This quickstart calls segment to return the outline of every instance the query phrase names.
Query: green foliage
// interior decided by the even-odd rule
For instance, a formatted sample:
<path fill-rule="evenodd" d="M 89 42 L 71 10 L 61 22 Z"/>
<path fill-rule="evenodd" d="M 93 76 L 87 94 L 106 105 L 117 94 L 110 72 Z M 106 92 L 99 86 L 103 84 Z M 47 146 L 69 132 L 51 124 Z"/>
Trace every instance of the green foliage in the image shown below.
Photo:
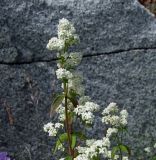
<path fill-rule="evenodd" d="M 64 159 L 67 160 L 72 160 L 74 159 L 70 156 L 68 156 Z"/>
<path fill-rule="evenodd" d="M 130 148 L 128 146 L 120 144 L 121 145 L 115 146 L 112 148 L 111 158 L 114 159 L 116 153 L 117 155 L 117 153 L 122 154 L 119 152 L 122 152 L 128 154 L 130 157 L 131 153 Z"/>
<path fill-rule="evenodd" d="M 152 157 L 152 159 L 150 160 L 156 160 L 156 156 Z"/>
<path fill-rule="evenodd" d="M 72 134 L 72 145 L 71 143 L 72 150 L 76 145 L 76 141 L 77 139 L 76 134 Z"/>
<path fill-rule="evenodd" d="M 54 148 L 54 153 L 56 153 L 56 151 L 57 151 L 59 146 L 63 144 L 61 143 L 63 143 L 68 140 L 68 136 L 67 133 L 64 133 L 60 135 L 56 143 L 55 150 Z"/>
<path fill-rule="evenodd" d="M 98 156 L 95 157 L 95 156 L 91 159 L 94 160 L 100 160 L 100 157 Z"/>

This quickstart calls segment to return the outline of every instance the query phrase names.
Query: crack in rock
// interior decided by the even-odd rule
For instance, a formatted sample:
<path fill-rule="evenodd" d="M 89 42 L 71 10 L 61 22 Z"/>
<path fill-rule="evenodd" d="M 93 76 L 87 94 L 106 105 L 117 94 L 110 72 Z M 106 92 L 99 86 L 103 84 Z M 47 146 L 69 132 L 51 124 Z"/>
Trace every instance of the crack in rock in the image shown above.
<path fill-rule="evenodd" d="M 97 53 L 95 52 L 91 54 L 87 54 L 83 56 L 84 58 L 87 57 L 91 57 L 103 55 L 119 54 L 120 53 L 133 51 L 148 50 L 156 50 L 156 47 L 151 48 L 143 47 L 145 48 L 141 47 L 143 48 L 134 48 L 124 49 L 120 49 L 108 52 L 99 52 Z M 0 65 L 22 65 L 26 64 L 41 63 L 47 63 L 52 62 L 58 60 L 58 58 L 51 58 L 53 59 L 45 60 L 38 60 L 34 61 L 36 60 L 31 61 L 19 62 L 2 62 L 1 60 Z"/>

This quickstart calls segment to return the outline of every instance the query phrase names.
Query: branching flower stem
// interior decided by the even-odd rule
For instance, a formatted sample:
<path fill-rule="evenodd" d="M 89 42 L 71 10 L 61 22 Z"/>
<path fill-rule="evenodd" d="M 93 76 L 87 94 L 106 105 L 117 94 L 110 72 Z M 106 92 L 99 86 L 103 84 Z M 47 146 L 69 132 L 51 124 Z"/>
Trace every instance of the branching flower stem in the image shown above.
<path fill-rule="evenodd" d="M 74 158 L 73 151 L 71 146 L 72 142 L 71 137 L 69 122 L 68 111 L 67 96 L 68 92 L 68 86 L 66 82 L 64 82 L 64 87 L 65 101 L 65 118 L 66 130 L 68 138 L 68 144 L 69 152 L 70 156 Z"/>

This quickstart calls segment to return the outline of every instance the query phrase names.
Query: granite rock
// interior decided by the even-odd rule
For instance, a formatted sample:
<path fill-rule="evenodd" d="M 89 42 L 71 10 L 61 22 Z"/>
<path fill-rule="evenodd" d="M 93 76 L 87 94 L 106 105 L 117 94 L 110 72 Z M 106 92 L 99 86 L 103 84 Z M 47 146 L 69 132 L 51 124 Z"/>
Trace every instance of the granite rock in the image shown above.
<path fill-rule="evenodd" d="M 152 127 L 156 125 L 155 117 L 156 115 L 156 102 L 155 98 L 156 94 L 156 22 L 155 17 L 136 0 L 78 0 L 13 0 L 1 0 L 0 5 L 0 99 L 0 151 L 8 151 L 11 156 L 18 160 L 49 160 L 57 158 L 51 154 L 51 148 L 55 142 L 43 132 L 43 124 L 49 121 L 49 112 L 53 94 L 60 90 L 59 83 L 55 78 L 56 61 L 55 63 L 56 53 L 50 53 L 46 48 L 46 44 L 51 37 L 56 36 L 58 19 L 65 17 L 73 22 L 81 39 L 80 45 L 73 48 L 84 53 L 84 57 L 81 66 L 77 69 L 83 72 L 84 76 L 84 83 L 86 90 L 86 94 L 93 98 L 101 107 L 101 110 L 107 106 L 109 102 L 114 101 L 118 103 L 120 107 L 126 108 L 130 114 L 129 119 L 129 137 L 127 143 L 132 144 L 134 149 L 148 145 L 156 138 L 156 130 Z M 97 117 L 96 125 L 93 130 L 89 130 L 89 133 L 94 136 L 101 137 L 103 133 L 103 129 Z M 147 140 L 142 143 L 139 142 L 147 136 Z"/>
<path fill-rule="evenodd" d="M 82 50 L 86 55 L 102 53 L 107 53 L 123 50 L 128 50 L 134 48 L 155 48 L 156 22 L 155 17 L 136 0 L 104 0 L 87 0 L 85 1 L 81 0 L 77 1 L 73 0 L 24 0 L 16 0 L 12 1 L 8 0 L 0 0 L 1 11 L 0 22 L 1 27 L 0 31 L 1 43 L 0 48 L 1 62 L 9 63 L 14 63 L 48 60 L 55 58 L 55 54 L 49 54 L 46 48 L 46 44 L 51 37 L 56 35 L 58 20 L 64 17 L 70 20 L 74 23 L 81 40 L 81 44 L 77 48 Z M 8 59 L 4 54 L 8 56 Z"/>

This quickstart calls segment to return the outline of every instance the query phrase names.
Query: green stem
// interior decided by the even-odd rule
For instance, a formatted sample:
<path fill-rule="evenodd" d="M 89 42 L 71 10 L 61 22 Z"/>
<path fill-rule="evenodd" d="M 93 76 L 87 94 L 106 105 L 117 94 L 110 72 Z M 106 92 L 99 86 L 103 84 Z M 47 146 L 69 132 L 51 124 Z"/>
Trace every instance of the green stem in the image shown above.
<path fill-rule="evenodd" d="M 122 154 L 121 148 L 119 146 L 120 150 L 120 159 L 122 160 L 123 155 Z"/>
<path fill-rule="evenodd" d="M 68 137 L 68 146 L 70 157 L 71 155 L 74 159 L 73 151 L 71 145 L 72 141 L 71 143 L 71 136 L 69 124 L 68 109 L 67 103 L 67 99 L 68 89 L 67 84 L 68 83 L 64 82 L 64 87 L 65 101 L 65 118 L 66 130 Z"/>
<path fill-rule="evenodd" d="M 122 138 L 120 142 L 120 137 L 117 133 L 116 137 L 117 139 L 117 143 L 119 147 L 120 157 L 119 155 L 120 160 L 124 159 L 123 158 L 122 151 L 120 147 L 120 146 L 122 143 Z"/>

